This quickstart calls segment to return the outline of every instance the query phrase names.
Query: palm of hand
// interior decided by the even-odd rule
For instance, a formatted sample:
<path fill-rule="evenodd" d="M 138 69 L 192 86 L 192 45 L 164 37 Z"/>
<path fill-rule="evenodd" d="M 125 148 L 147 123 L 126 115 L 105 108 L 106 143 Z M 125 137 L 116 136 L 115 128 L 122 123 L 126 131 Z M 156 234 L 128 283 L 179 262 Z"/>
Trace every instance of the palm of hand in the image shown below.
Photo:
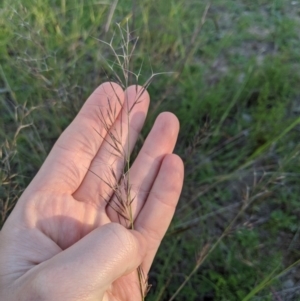
<path fill-rule="evenodd" d="M 28 300 L 34 296 L 49 296 L 49 300 L 65 300 L 66 296 L 73 300 L 141 300 L 140 286 L 136 269 L 139 265 L 147 275 L 157 249 L 173 215 L 181 188 L 183 175 L 182 163 L 177 156 L 171 154 L 178 134 L 178 122 L 173 115 L 166 113 L 158 118 L 139 155 L 130 170 L 130 182 L 133 201 L 131 205 L 137 238 L 147 250 L 135 248 L 135 241 L 128 230 L 114 223 L 120 222 L 118 215 L 112 207 L 107 206 L 108 200 L 115 202 L 116 191 L 112 182 L 112 172 L 119 179 L 122 173 L 119 167 L 124 165 L 124 159 L 114 155 L 114 144 L 109 139 L 113 139 L 99 118 L 108 107 L 113 114 L 108 119 L 109 128 L 120 140 L 121 149 L 132 149 L 145 118 L 149 102 L 148 93 L 131 86 L 125 93 L 115 84 L 107 83 L 99 87 L 88 100 L 74 121 L 59 139 L 38 174 L 24 193 L 5 225 L 0 237 L 0 262 L 2 269 L 0 276 L 0 291 L 7 286 L 22 288 L 13 292 L 9 300 Z M 128 106 L 118 107 L 122 103 L 135 103 L 132 112 L 128 116 Z M 129 123 L 130 136 L 122 130 L 126 116 Z M 32 288 L 27 293 L 23 292 L 28 285 Z M 137 258 L 130 259 L 130 254 Z"/>

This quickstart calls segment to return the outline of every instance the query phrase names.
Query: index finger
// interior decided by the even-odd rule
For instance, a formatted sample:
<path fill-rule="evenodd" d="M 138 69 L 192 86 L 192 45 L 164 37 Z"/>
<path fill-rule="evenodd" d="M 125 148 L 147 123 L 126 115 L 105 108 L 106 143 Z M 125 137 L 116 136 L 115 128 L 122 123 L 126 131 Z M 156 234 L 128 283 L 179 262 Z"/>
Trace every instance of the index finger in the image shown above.
<path fill-rule="evenodd" d="M 106 134 L 106 130 L 100 120 L 104 121 L 110 126 L 113 124 L 121 109 L 124 101 L 124 93 L 122 88 L 117 84 L 110 82 L 106 82 L 98 87 L 91 95 L 85 103 L 80 111 L 73 121 L 62 134 L 59 138 L 36 176 L 29 187 L 34 190 L 47 190 L 63 192 L 72 194 L 78 188 L 89 168 L 90 164 L 101 145 Z"/>

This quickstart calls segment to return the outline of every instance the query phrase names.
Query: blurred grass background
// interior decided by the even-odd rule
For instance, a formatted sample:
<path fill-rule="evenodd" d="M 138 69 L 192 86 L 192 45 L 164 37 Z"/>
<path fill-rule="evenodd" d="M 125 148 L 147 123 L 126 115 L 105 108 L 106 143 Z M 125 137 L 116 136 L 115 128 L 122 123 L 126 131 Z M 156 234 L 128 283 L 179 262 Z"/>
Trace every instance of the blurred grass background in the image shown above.
<path fill-rule="evenodd" d="M 109 71 L 107 63 L 112 64 L 113 57 L 109 48 L 98 39 L 110 42 L 114 35 L 113 46 L 118 50 L 121 44 L 116 22 L 126 29 L 128 23 L 133 41 L 139 37 L 131 70 L 138 72 L 141 67 L 140 85 L 154 73 L 167 72 L 155 77 L 149 89 L 152 100 L 148 121 L 139 142 L 139 147 L 158 113 L 165 110 L 174 112 L 181 121 L 181 130 L 176 152 L 184 158 L 186 172 L 185 185 L 175 218 L 163 243 L 149 276 L 152 287 L 147 298 L 152 301 L 177 300 L 217 301 L 234 300 L 300 300 L 300 270 L 298 266 L 300 241 L 300 208 L 299 203 L 300 139 L 300 1 L 280 0 L 216 0 L 212 1 L 180 0 L 157 1 L 151 0 L 90 1 L 42 0 L 1 0 L 0 5 L 0 218 L 2 225 L 20 195 L 37 171 L 57 138 L 73 118 L 91 92 L 103 81 L 116 78 Z"/>

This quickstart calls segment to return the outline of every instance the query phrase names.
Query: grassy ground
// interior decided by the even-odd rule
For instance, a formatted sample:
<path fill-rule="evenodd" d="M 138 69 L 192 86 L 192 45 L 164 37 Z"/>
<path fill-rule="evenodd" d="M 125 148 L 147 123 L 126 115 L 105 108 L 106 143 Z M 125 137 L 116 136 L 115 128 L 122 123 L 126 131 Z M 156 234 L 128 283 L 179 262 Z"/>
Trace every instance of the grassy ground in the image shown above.
<path fill-rule="evenodd" d="M 205 301 L 246 300 L 300 300 L 300 271 L 298 267 L 300 239 L 299 219 L 300 215 L 299 196 L 300 147 L 298 143 L 300 126 L 300 39 L 300 2 L 283 0 L 213 0 L 208 7 L 206 1 L 180 0 L 160 1 L 146 0 L 118 1 L 115 11 L 109 1 L 23 0 L 2 0 L 0 14 L 0 182 L 0 216 L 2 224 L 21 192 L 31 180 L 59 135 L 72 119 L 92 90 L 103 81 L 116 78 L 110 72 L 107 63 L 112 64 L 113 57 L 109 48 L 98 40 L 110 41 L 115 31 L 114 46 L 117 50 L 121 42 L 116 23 L 126 28 L 128 17 L 133 39 L 140 37 L 132 69 L 137 72 L 142 64 L 140 84 L 154 73 L 173 72 L 156 76 L 149 90 L 152 97 L 152 107 L 143 135 L 147 134 L 153 120 L 161 110 L 173 111 L 181 121 L 181 132 L 176 152 L 185 160 L 186 176 L 184 189 L 176 215 L 168 234 L 162 245 L 150 275 L 152 287 L 147 300 L 201 300 Z"/>

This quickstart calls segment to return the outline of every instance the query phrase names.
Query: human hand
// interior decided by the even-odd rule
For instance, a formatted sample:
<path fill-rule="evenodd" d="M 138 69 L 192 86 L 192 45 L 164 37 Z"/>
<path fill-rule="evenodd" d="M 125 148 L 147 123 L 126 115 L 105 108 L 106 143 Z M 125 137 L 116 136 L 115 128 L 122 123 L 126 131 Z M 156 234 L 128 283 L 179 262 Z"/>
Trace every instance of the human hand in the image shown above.
<path fill-rule="evenodd" d="M 131 86 L 124 92 L 117 84 L 105 83 L 96 89 L 86 102 L 74 120 L 57 141 L 37 175 L 26 189 L 0 232 L 0 301 L 75 300 L 87 301 L 102 300 L 142 300 L 140 283 L 137 271 L 138 266 L 147 275 L 160 243 L 170 223 L 181 191 L 183 179 L 183 165 L 181 159 L 172 153 L 177 138 L 179 126 L 176 117 L 170 113 L 162 113 L 157 119 L 140 152 L 130 169 L 131 212 L 135 230 L 130 230 L 120 224 L 120 217 L 114 207 L 107 204 L 117 197 L 113 179 L 121 177 L 124 158 L 115 154 L 113 137 L 108 133 L 114 133 L 115 137 L 120 137 L 120 146 L 124 150 L 132 150 L 144 122 L 149 104 L 149 96 L 141 87 Z M 128 116 L 128 107 L 133 108 Z M 129 174 L 124 174 L 124 182 Z M 105 114 L 109 110 L 114 114 Z M 129 132 L 126 124 L 129 120 Z"/>

